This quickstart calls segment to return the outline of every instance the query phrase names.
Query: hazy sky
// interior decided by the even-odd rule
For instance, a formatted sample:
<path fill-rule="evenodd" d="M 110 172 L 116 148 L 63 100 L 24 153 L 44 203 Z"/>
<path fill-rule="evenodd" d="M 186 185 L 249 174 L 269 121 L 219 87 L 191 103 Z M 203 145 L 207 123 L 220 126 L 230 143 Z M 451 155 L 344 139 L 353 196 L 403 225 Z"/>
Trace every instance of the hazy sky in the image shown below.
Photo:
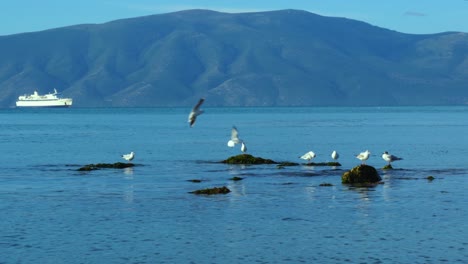
<path fill-rule="evenodd" d="M 422 34 L 449 31 L 455 31 L 468 32 L 468 0 L 0 0 L 0 35 L 37 31 L 71 25 L 93 23 L 102 23 L 118 19 L 164 13 L 190 9 L 207 9 L 231 13 L 267 11 L 285 9 L 299 9 L 326 16 L 344 17 L 362 21 L 378 26 L 406 33 Z"/>

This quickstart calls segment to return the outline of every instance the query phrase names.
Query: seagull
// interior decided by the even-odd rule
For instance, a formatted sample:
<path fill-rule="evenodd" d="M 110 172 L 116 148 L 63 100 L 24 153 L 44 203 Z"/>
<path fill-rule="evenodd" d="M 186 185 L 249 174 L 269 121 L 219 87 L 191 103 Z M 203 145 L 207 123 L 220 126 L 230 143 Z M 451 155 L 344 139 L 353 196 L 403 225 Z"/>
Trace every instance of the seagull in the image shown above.
<path fill-rule="evenodd" d="M 369 157 L 371 153 L 367 150 L 365 152 L 361 152 L 360 154 L 355 157 L 359 159 L 362 161 L 362 164 L 365 164 L 365 162 Z"/>
<path fill-rule="evenodd" d="M 389 163 L 388 164 L 389 166 L 391 162 L 399 160 L 401 160 L 403 159 L 390 154 L 386 151 L 382 154 L 382 158 Z"/>
<path fill-rule="evenodd" d="M 132 153 L 122 155 L 121 157 L 126 160 L 129 161 L 133 160 L 135 156 L 135 153 L 134 152 L 130 152 Z"/>
<path fill-rule="evenodd" d="M 227 146 L 229 147 L 233 147 L 237 144 L 241 144 L 241 150 L 242 152 L 246 152 L 247 150 L 247 148 L 243 140 L 239 139 L 238 135 L 238 131 L 236 127 L 234 126 L 233 125 L 231 132 L 231 139 L 227 142 Z"/>
<path fill-rule="evenodd" d="M 331 156 L 333 160 L 337 160 L 339 158 L 339 154 L 334 150 L 331 155 Z"/>
<path fill-rule="evenodd" d="M 306 153 L 299 158 L 306 160 L 310 163 L 311 160 L 316 157 L 316 154 L 312 151 L 310 151 Z"/>
<path fill-rule="evenodd" d="M 193 108 L 190 113 L 188 118 L 188 122 L 189 122 L 191 128 L 193 126 L 196 120 L 197 116 L 201 115 L 204 111 L 199 109 L 202 104 L 203 104 L 204 100 L 204 98 L 201 98 L 198 102 Z"/>

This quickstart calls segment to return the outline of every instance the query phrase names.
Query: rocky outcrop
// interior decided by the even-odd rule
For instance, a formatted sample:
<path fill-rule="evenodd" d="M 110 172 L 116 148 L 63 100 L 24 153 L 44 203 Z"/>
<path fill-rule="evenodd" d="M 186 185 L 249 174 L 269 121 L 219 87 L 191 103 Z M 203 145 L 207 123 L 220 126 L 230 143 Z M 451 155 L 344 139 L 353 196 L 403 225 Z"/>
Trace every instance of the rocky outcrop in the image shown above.
<path fill-rule="evenodd" d="M 342 174 L 342 183 L 347 184 L 373 184 L 378 183 L 382 180 L 375 168 L 371 166 L 362 164 L 362 165 L 357 166 L 350 170 Z"/>

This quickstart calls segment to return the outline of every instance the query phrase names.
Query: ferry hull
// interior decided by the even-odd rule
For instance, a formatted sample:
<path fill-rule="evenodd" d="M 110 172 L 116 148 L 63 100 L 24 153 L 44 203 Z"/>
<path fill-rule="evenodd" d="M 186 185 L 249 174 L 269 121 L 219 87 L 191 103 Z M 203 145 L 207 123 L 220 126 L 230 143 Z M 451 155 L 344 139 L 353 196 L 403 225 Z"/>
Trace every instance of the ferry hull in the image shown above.
<path fill-rule="evenodd" d="M 17 107 L 68 107 L 72 106 L 72 100 L 68 100 L 62 99 L 63 100 L 45 101 L 17 101 L 16 104 Z"/>

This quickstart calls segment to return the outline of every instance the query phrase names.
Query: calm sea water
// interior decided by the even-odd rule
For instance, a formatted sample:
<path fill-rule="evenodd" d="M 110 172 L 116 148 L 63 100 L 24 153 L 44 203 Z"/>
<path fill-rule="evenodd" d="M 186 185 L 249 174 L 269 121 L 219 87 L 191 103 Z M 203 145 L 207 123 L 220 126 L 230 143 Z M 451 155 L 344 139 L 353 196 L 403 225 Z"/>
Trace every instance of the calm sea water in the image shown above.
<path fill-rule="evenodd" d="M 188 109 L 0 109 L 0 148 L 2 155 L 0 178 L 0 263 L 468 263 L 468 200 L 466 195 L 468 179 L 468 107 L 405 107 L 401 108 L 207 108 L 192 129 L 187 124 Z M 239 148 L 226 147 L 232 125 L 237 125 L 240 136 L 246 143 L 250 154 L 279 161 L 303 162 L 297 157 L 312 149 L 317 155 L 315 162 L 331 161 L 330 155 L 333 150 L 339 151 L 341 168 L 300 166 L 278 169 L 275 165 L 235 166 L 216 163 L 240 152 Z M 377 168 L 385 183 L 372 188 L 356 188 L 341 184 L 341 173 L 361 163 L 354 155 L 367 149 L 373 153 L 367 163 Z M 120 154 L 136 151 L 135 168 L 120 170 L 108 169 L 83 173 L 76 170 L 81 166 L 92 163 L 112 163 L 122 161 Z M 226 195 L 200 196 L 188 193 L 196 189 L 226 186 L 233 192 Z M 395 170 L 383 171 L 384 162 L 381 157 L 383 150 L 405 158 L 393 164 Z M 233 176 L 244 177 L 241 181 L 230 181 Z M 321 187 L 320 183 L 332 183 L 332 187 Z M 191 179 L 200 179 L 202 183 L 192 183 Z M 426 180 L 428 176 L 436 177 L 433 181 Z"/>

